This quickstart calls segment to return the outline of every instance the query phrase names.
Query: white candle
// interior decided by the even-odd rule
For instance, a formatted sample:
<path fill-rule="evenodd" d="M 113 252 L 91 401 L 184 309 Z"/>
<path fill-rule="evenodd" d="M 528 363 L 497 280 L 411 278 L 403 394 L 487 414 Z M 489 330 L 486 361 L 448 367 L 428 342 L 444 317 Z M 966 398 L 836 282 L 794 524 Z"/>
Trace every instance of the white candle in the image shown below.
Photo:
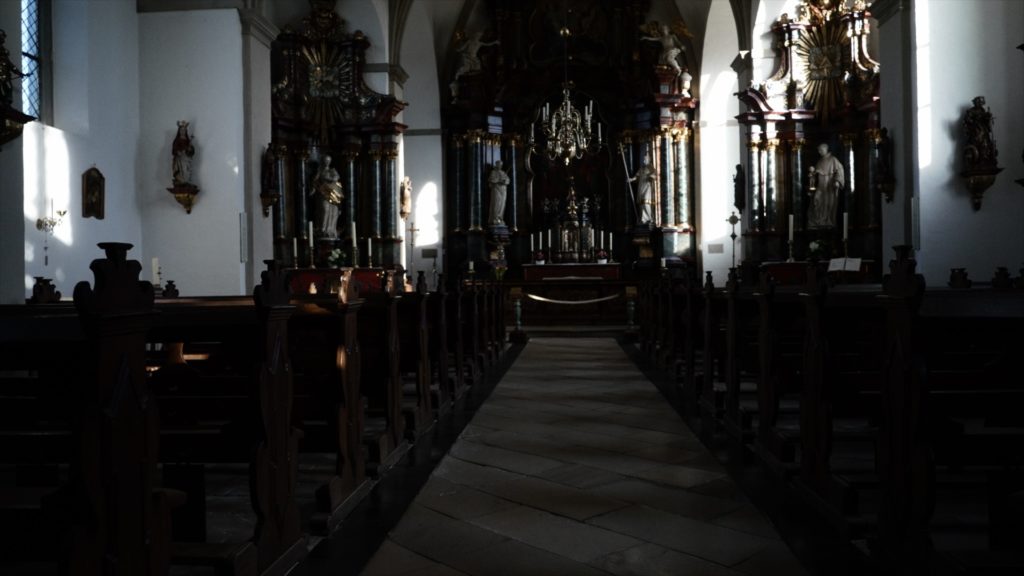
<path fill-rule="evenodd" d="M 473 260 L 469 260 L 468 265 L 468 270 L 472 272 L 473 270 L 474 272 L 474 262 Z"/>
<path fill-rule="evenodd" d="M 848 212 L 843 212 L 843 239 L 845 242 L 848 238 Z"/>
<path fill-rule="evenodd" d="M 353 250 L 354 251 L 357 245 L 356 224 L 354 220 L 351 223 L 351 239 Z"/>
<path fill-rule="evenodd" d="M 152 285 L 159 285 L 159 261 L 158 257 L 154 257 L 151 259 L 152 273 Z"/>
<path fill-rule="evenodd" d="M 551 229 L 549 228 L 547 232 L 547 241 L 548 249 L 550 250 L 552 246 L 551 235 Z"/>
<path fill-rule="evenodd" d="M 311 250 L 314 246 L 314 236 L 313 223 L 311 220 L 308 224 L 308 238 L 309 246 Z"/>
<path fill-rule="evenodd" d="M 530 235 L 530 248 L 531 256 L 534 251 L 534 238 L 532 232 Z"/>
<path fill-rule="evenodd" d="M 666 258 L 664 257 L 663 256 L 660 260 L 661 269 L 662 268 L 666 268 Z"/>
<path fill-rule="evenodd" d="M 297 245 L 297 238 L 293 236 L 292 240 L 293 256 L 297 259 L 298 254 Z"/>
<path fill-rule="evenodd" d="M 605 246 L 604 245 L 605 232 L 603 230 L 599 232 L 599 241 L 600 245 L 599 248 L 603 250 Z"/>
<path fill-rule="evenodd" d="M 603 141 L 602 132 L 602 125 L 598 122 L 597 129 L 598 141 L 599 143 Z"/>
<path fill-rule="evenodd" d="M 794 235 L 794 215 L 790 213 L 788 217 L 789 223 L 789 241 L 791 245 L 793 243 Z"/>
<path fill-rule="evenodd" d="M 367 237 L 367 242 L 368 262 L 372 261 L 372 237 Z"/>
<path fill-rule="evenodd" d="M 613 251 L 614 247 L 613 232 L 609 231 L 609 251 Z"/>

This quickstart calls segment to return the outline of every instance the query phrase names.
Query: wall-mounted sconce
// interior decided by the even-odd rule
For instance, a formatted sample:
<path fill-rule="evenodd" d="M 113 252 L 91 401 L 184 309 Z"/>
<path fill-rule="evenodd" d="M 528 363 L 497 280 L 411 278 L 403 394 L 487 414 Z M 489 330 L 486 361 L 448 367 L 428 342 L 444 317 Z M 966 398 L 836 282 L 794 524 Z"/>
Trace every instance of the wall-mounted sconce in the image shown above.
<path fill-rule="evenodd" d="M 963 121 L 963 127 L 966 140 L 964 150 L 964 169 L 961 174 L 971 194 L 972 204 L 975 210 L 979 210 L 984 192 L 994 183 L 996 176 L 1003 170 L 997 164 L 998 153 L 992 131 L 993 116 L 987 107 L 983 96 L 977 96 L 972 101 L 973 106 L 966 111 Z"/>
<path fill-rule="evenodd" d="M 167 189 L 186 210 L 189 215 L 200 189 L 192 182 L 192 159 L 195 153 L 195 149 L 192 143 L 192 137 L 188 132 L 189 123 L 185 121 L 178 121 L 177 133 L 172 144 L 172 168 L 173 186 Z"/>

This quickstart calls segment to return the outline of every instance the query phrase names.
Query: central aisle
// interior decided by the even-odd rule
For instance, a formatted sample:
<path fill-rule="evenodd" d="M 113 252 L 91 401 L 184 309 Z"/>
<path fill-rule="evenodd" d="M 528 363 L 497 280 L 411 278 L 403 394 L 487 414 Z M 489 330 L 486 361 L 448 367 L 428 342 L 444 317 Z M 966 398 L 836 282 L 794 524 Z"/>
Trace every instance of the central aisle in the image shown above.
<path fill-rule="evenodd" d="M 771 524 L 747 501 L 719 465 L 613 339 L 533 338 L 458 439 L 362 573 L 367 576 L 468 574 L 474 576 L 523 575 L 673 575 L 802 574 L 802 570 Z"/>

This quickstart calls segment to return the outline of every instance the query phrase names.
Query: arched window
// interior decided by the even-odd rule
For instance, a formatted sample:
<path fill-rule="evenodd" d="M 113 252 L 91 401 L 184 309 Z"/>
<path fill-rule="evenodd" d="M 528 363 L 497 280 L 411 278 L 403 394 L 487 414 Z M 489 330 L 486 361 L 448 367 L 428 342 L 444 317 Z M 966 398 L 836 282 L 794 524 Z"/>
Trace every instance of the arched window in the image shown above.
<path fill-rule="evenodd" d="M 50 0 L 21 0 L 21 50 L 22 54 L 21 71 L 26 75 L 22 80 L 22 111 L 44 122 L 50 121 L 50 83 L 49 64 Z"/>

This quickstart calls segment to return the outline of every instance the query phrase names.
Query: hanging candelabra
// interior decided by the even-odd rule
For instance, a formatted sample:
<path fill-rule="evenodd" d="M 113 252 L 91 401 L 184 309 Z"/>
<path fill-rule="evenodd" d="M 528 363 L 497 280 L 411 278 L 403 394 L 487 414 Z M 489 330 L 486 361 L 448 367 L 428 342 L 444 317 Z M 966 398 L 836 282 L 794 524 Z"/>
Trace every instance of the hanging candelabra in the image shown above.
<path fill-rule="evenodd" d="M 600 148 L 603 138 L 601 124 L 593 120 L 593 99 L 581 111 L 572 104 L 571 85 L 568 79 L 568 38 L 572 35 L 567 26 L 562 26 L 560 34 L 564 40 L 564 78 L 561 103 L 552 113 L 549 102 L 540 109 L 541 129 L 545 139 L 545 153 L 552 162 L 561 158 L 567 167 L 571 161 L 580 159 L 587 153 L 594 153 Z M 531 123 L 529 147 L 534 148 L 534 128 Z"/>
<path fill-rule="evenodd" d="M 37 219 L 36 224 L 36 229 L 44 232 L 44 266 L 48 266 L 48 238 L 52 235 L 55 228 L 62 223 L 63 218 L 68 211 L 62 210 L 56 212 L 56 217 L 54 217 L 53 202 L 51 198 L 50 207 L 50 216 Z"/>

